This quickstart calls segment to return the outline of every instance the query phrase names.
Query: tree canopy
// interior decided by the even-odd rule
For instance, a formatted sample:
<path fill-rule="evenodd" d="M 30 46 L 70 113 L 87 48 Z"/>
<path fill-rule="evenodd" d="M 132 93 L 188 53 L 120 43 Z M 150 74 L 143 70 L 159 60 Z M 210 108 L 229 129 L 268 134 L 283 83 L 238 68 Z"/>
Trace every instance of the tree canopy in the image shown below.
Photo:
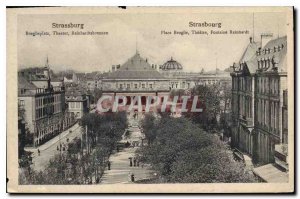
<path fill-rule="evenodd" d="M 232 153 L 226 145 L 220 141 L 218 137 L 212 134 L 207 133 L 197 125 L 185 118 L 177 118 L 167 117 L 165 118 L 161 118 L 160 121 L 153 124 L 155 126 L 147 125 L 152 129 L 144 129 L 146 139 L 149 135 L 147 131 L 155 129 L 156 132 L 151 144 L 145 147 L 139 151 L 142 161 L 152 164 L 154 170 L 158 172 L 160 177 L 166 182 L 175 183 L 198 183 L 221 182 L 252 182 L 256 180 L 253 175 L 244 170 L 244 166 L 243 163 L 235 161 L 233 157 Z M 149 136 L 154 136 L 151 132 Z"/>

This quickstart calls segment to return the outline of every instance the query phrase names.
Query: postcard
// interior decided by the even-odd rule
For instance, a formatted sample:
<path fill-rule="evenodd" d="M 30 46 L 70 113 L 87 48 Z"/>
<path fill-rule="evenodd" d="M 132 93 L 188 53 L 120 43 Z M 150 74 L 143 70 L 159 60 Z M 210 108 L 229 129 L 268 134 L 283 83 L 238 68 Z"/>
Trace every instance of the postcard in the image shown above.
<path fill-rule="evenodd" d="M 294 44 L 293 7 L 38 7 L 34 8 L 7 8 L 7 192 L 12 193 L 290 193 L 294 192 Z"/>

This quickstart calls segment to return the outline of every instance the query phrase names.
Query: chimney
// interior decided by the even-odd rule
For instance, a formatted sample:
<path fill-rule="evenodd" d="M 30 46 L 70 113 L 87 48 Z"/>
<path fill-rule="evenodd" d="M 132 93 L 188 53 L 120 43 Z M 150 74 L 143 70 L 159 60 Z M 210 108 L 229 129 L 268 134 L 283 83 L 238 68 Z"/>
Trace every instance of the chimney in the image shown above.
<path fill-rule="evenodd" d="M 253 43 L 253 41 L 252 37 L 248 38 L 250 39 L 250 43 Z"/>
<path fill-rule="evenodd" d="M 271 40 L 272 40 L 273 36 L 273 33 L 264 33 L 262 34 L 261 35 L 261 46 L 263 49 L 265 45 Z"/>

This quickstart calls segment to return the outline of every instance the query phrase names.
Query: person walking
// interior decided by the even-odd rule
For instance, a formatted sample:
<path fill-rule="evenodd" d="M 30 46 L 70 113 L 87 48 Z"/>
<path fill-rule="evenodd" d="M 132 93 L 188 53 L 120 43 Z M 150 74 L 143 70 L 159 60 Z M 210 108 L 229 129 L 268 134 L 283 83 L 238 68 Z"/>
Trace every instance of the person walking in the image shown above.
<path fill-rule="evenodd" d="M 135 177 L 133 173 L 131 175 L 131 182 L 134 182 L 135 181 Z"/>
<path fill-rule="evenodd" d="M 108 161 L 108 170 L 111 170 L 111 163 L 112 162 Z"/>
<path fill-rule="evenodd" d="M 130 167 L 132 167 L 132 157 L 129 158 L 130 162 Z"/>
<path fill-rule="evenodd" d="M 133 163 L 134 167 L 136 167 L 136 158 L 134 156 L 133 161 L 134 165 Z"/>
<path fill-rule="evenodd" d="M 38 154 L 40 157 L 40 150 L 38 148 Z"/>

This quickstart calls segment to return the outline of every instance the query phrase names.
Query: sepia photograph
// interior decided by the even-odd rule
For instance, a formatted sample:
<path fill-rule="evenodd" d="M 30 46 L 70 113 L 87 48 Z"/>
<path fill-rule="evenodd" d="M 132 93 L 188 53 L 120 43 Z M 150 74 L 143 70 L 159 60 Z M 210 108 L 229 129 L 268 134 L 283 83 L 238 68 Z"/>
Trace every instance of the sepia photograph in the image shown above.
<path fill-rule="evenodd" d="M 293 7 L 76 7 L 38 8 L 7 8 L 7 164 L 8 192 L 13 193 L 216 193 L 294 193 L 294 36 Z"/>

